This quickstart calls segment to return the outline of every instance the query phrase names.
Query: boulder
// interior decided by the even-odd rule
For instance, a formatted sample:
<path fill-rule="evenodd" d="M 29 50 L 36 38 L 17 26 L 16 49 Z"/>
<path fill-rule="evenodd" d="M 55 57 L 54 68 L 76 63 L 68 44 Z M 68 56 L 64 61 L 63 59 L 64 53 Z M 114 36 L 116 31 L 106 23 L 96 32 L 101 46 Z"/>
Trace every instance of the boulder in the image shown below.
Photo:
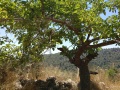
<path fill-rule="evenodd" d="M 21 84 L 22 88 L 21 90 L 74 90 L 73 87 L 73 81 L 72 80 L 62 81 L 57 81 L 55 77 L 50 77 L 45 80 L 47 81 L 41 80 L 36 80 L 38 81 L 32 80 L 26 80 L 22 79 L 24 80 L 19 80 Z M 74 84 L 75 86 L 75 83 Z"/>

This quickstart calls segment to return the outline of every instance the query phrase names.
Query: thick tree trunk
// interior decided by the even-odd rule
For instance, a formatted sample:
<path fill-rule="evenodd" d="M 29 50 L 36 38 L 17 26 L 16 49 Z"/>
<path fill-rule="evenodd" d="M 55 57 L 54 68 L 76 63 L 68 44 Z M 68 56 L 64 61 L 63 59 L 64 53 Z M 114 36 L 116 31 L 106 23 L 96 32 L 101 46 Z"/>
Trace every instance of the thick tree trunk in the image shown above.
<path fill-rule="evenodd" d="M 80 88 L 78 89 L 83 90 L 90 90 L 90 75 L 88 67 L 88 65 L 84 64 L 79 67 L 79 72 L 80 82 L 79 86 Z"/>

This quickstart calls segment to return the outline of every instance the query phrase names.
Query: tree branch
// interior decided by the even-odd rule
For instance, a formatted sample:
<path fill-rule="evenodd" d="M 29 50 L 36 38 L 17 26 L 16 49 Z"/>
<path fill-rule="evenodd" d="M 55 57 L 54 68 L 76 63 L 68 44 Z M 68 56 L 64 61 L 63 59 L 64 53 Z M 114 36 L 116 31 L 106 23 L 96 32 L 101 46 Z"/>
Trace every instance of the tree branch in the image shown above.
<path fill-rule="evenodd" d="M 76 35 L 79 35 L 79 30 L 69 25 L 70 24 L 65 21 L 60 20 L 52 18 L 46 18 L 54 22 L 59 23 L 66 26 L 67 27 L 69 27 L 67 28 L 75 32 Z"/>
<path fill-rule="evenodd" d="M 65 52 L 63 48 L 56 48 L 59 50 L 64 53 Z"/>
<path fill-rule="evenodd" d="M 89 71 L 89 73 L 93 75 L 97 75 L 99 73 L 94 71 Z"/>
<path fill-rule="evenodd" d="M 114 44 L 119 42 L 120 40 L 120 38 L 117 38 L 119 39 L 108 41 L 104 42 L 94 45 L 90 45 L 86 47 L 88 48 L 96 48 L 108 45 Z"/>
<path fill-rule="evenodd" d="M 97 37 L 91 40 L 89 40 L 90 43 L 100 39 L 100 37 Z"/>
<path fill-rule="evenodd" d="M 93 59 L 98 56 L 98 52 L 96 52 L 92 54 L 88 54 L 85 58 L 81 59 L 84 60 L 85 63 L 87 64 Z"/>
<path fill-rule="evenodd" d="M 4 22 L 12 20 L 13 19 L 8 19 L 10 18 L 6 19 L 0 19 L 0 22 Z M 23 18 L 14 18 L 15 21 L 19 21 L 24 20 Z"/>
<path fill-rule="evenodd" d="M 74 58 L 70 58 L 70 56 L 69 58 L 68 55 L 67 53 L 68 53 L 70 52 L 65 53 L 67 52 L 66 51 L 64 48 L 56 48 L 59 50 L 63 53 L 64 53 L 64 56 L 68 57 L 68 60 L 69 59 L 70 62 L 76 66 L 79 66 L 77 65 L 76 65 L 74 61 L 75 61 Z"/>
<path fill-rule="evenodd" d="M 43 1 L 45 0 L 40 0 L 41 2 L 41 7 L 42 15 L 46 14 L 44 12 L 44 5 Z"/>
<path fill-rule="evenodd" d="M 91 27 L 89 25 L 88 29 L 90 29 L 90 31 L 87 37 L 86 41 L 88 41 L 92 32 Z"/>

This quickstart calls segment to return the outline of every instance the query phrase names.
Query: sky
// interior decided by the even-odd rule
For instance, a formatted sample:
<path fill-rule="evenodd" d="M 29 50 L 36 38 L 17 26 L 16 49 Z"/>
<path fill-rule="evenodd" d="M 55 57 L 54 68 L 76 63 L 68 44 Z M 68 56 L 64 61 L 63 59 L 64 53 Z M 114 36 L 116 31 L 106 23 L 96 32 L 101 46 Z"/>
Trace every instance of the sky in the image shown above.
<path fill-rule="evenodd" d="M 18 42 L 14 36 L 14 34 L 7 33 L 5 32 L 6 30 L 2 28 L 2 30 L 0 27 L 0 37 L 3 36 L 8 36 L 12 41 L 13 39 L 13 43 L 17 45 L 18 45 Z"/>
<path fill-rule="evenodd" d="M 14 44 L 18 45 L 18 41 L 16 39 L 13 34 L 5 33 L 5 29 L 1 29 L 0 27 L 0 38 L 2 36 L 6 36 L 6 35 L 11 39 L 12 39 Z M 107 12 L 106 15 L 106 16 L 102 14 L 101 15 L 102 18 L 105 19 L 109 16 L 117 14 L 119 12 L 114 13 L 107 11 L 105 12 Z M 46 54 L 56 53 L 60 52 L 56 49 L 53 51 L 49 49 L 50 50 L 45 50 L 44 53 Z M 120 49 L 120 46 L 113 45 L 109 45 L 107 46 L 101 47 L 105 49 L 106 48 L 118 48 L 119 47 Z M 63 45 L 64 45 L 68 47 L 70 47 L 71 46 L 69 42 L 67 41 L 66 43 L 64 40 Z M 59 47 L 62 47 L 62 45 L 57 45 L 57 49 Z"/>

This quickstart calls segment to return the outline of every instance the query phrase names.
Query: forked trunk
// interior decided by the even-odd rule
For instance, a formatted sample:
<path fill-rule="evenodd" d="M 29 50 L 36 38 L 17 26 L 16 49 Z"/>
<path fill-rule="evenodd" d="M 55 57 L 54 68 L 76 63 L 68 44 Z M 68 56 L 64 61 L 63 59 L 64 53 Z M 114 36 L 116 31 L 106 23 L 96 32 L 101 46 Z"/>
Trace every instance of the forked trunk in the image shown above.
<path fill-rule="evenodd" d="M 84 64 L 85 65 L 81 65 L 79 68 L 79 73 L 80 81 L 79 88 L 80 86 L 79 90 L 90 90 L 90 75 L 88 67 L 88 65 Z"/>

